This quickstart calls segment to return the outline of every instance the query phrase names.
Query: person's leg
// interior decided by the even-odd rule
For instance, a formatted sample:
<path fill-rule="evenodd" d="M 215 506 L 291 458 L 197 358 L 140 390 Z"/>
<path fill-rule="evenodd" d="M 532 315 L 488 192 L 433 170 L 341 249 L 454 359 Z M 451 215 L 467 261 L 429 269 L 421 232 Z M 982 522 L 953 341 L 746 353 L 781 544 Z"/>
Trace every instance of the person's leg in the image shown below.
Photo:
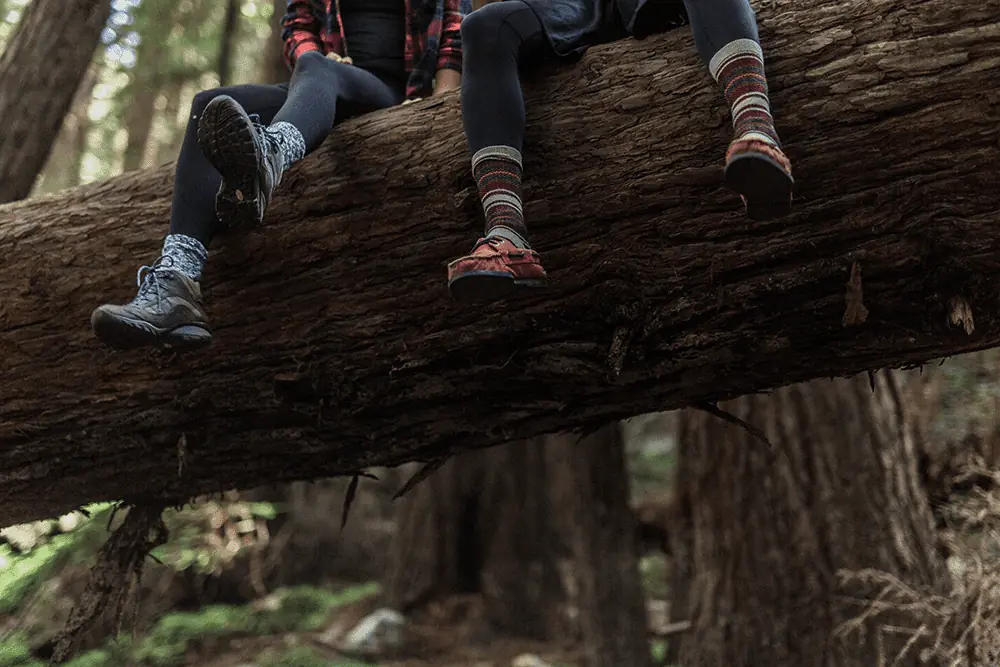
<path fill-rule="evenodd" d="M 371 111 L 392 106 L 402 101 L 403 92 L 395 90 L 371 73 L 357 67 L 328 59 L 318 52 L 307 52 L 298 58 L 290 84 L 288 97 L 269 125 L 254 123 L 239 100 L 228 97 L 217 98 L 209 104 L 199 126 L 198 139 L 204 153 L 223 176 L 223 183 L 218 192 L 216 206 L 220 221 L 231 226 L 259 225 L 276 187 L 289 167 L 320 146 L 344 110 Z"/>
<path fill-rule="evenodd" d="M 284 102 L 287 92 L 285 86 L 264 86 L 246 85 L 209 90 L 195 95 L 175 171 L 170 230 L 164 241 L 161 257 L 151 266 L 140 270 L 139 292 L 130 303 L 123 305 L 103 304 L 92 313 L 91 322 L 96 335 L 108 345 L 121 349 L 157 344 L 188 349 L 211 343 L 211 333 L 203 307 L 199 284 L 211 241 L 217 228 L 214 201 L 222 178 L 204 156 L 197 144 L 197 126 L 206 108 L 217 96 L 226 95 L 238 100 L 264 118 L 271 119 Z"/>
<path fill-rule="evenodd" d="M 735 138 L 727 151 L 725 179 L 727 185 L 743 197 L 749 216 L 754 219 L 767 219 L 783 215 L 790 210 L 793 182 L 790 162 L 782 151 L 771 113 L 763 53 L 760 45 L 755 15 L 748 0 L 684 0 L 699 53 L 709 68 L 711 75 L 721 86 L 732 115 Z"/>
<path fill-rule="evenodd" d="M 532 8 L 519 0 L 490 3 L 467 15 L 462 23 L 463 73 L 461 96 L 463 124 L 472 161 L 472 171 L 482 203 L 485 219 L 485 233 L 470 255 L 449 264 L 449 290 L 459 300 L 480 300 L 497 298 L 520 286 L 543 285 L 546 275 L 537 255 L 529 246 L 521 199 L 522 149 L 525 128 L 525 109 L 519 75 L 519 67 L 544 60 L 554 56 L 542 25 Z"/>

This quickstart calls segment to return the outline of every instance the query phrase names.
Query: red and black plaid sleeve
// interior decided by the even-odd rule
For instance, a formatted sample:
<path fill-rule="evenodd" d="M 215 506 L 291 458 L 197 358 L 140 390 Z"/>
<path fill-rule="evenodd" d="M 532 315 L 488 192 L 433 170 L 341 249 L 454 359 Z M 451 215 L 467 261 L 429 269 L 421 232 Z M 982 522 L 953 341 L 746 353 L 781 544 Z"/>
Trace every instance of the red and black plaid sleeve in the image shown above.
<path fill-rule="evenodd" d="M 437 70 L 448 69 L 462 71 L 462 48 L 460 27 L 464 14 L 471 3 L 470 0 L 444 0 L 444 7 L 437 65 Z"/>
<path fill-rule="evenodd" d="M 284 59 L 289 69 L 294 69 L 296 59 L 302 54 L 309 51 L 323 51 L 323 44 L 320 36 L 322 23 L 320 18 L 320 14 L 315 6 L 315 0 L 288 0 L 286 13 L 282 20 L 282 38 L 284 43 L 283 50 Z"/>

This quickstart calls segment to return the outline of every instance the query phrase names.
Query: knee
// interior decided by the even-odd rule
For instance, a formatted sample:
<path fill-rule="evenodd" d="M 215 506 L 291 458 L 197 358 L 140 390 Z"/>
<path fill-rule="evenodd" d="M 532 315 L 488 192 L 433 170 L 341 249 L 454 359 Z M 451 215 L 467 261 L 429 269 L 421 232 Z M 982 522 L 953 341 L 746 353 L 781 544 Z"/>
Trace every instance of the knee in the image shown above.
<path fill-rule="evenodd" d="M 210 102 L 217 97 L 225 93 L 222 89 L 211 89 L 196 93 L 193 98 L 191 108 L 191 115 L 194 117 L 200 117 Z"/>
<path fill-rule="evenodd" d="M 516 3 L 498 2 L 492 2 L 468 14 L 463 20 L 461 26 L 461 32 L 464 58 L 471 52 L 474 59 L 477 54 L 495 54 L 501 51 L 515 51 L 517 46 L 510 38 L 506 19 L 509 14 L 511 5 Z"/>
<path fill-rule="evenodd" d="M 294 69 L 294 74 L 302 75 L 308 73 L 325 72 L 335 72 L 339 68 L 348 66 L 327 57 L 319 51 L 308 51 L 296 58 Z"/>

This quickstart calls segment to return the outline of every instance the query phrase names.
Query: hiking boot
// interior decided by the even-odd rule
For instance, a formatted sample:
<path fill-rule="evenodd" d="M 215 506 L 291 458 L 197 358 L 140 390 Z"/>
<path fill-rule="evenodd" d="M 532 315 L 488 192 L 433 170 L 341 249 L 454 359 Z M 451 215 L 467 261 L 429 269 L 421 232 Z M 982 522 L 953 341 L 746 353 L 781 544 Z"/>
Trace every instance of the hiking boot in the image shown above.
<path fill-rule="evenodd" d="M 753 220 L 763 221 L 783 216 L 791 211 L 793 181 L 790 162 L 780 148 L 762 140 L 751 138 L 733 140 L 727 150 L 724 177 L 725 185 L 741 195 L 748 217 Z"/>
<path fill-rule="evenodd" d="M 101 341 L 115 349 L 124 350 L 147 346 L 157 346 L 175 349 L 197 349 L 211 344 L 212 337 L 204 308 L 199 284 L 177 271 L 168 268 L 170 258 L 160 258 L 150 267 L 143 266 L 138 273 L 139 290 L 135 298 L 126 305 L 103 305 L 94 310 L 91 317 L 91 323 L 95 334 Z"/>
<path fill-rule="evenodd" d="M 533 250 L 518 248 L 514 243 L 500 236 L 493 236 L 479 239 L 471 254 L 452 261 L 448 266 L 448 287 L 453 298 L 465 302 L 495 300 L 508 295 L 521 287 L 527 288 L 544 286 L 547 275 L 540 262 L 539 254 Z"/>
<path fill-rule="evenodd" d="M 276 141 L 267 135 L 257 115 L 251 116 L 232 97 L 220 95 L 209 102 L 199 122 L 197 136 L 199 145 L 203 153 L 224 179 L 216 196 L 216 212 L 221 224 L 231 228 L 243 228 L 262 225 L 264 213 L 283 174 L 283 157 Z"/>

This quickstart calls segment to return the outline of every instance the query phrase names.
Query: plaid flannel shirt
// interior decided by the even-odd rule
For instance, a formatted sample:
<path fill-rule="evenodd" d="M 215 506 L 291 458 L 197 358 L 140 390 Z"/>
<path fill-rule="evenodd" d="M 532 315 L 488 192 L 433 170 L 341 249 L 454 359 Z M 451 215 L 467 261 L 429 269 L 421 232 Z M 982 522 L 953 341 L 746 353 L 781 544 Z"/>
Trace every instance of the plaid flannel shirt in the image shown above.
<path fill-rule="evenodd" d="M 405 4 L 406 30 L 404 53 L 405 70 L 409 76 L 405 93 L 407 99 L 425 96 L 431 92 L 436 71 L 444 69 L 462 70 L 462 59 L 460 25 L 464 16 L 472 11 L 472 0 L 403 0 Z M 283 20 L 284 59 L 289 68 L 293 70 L 296 59 L 307 51 L 320 51 L 325 55 L 332 52 L 344 57 L 344 34 L 337 0 L 288 0 L 286 13 Z"/>

